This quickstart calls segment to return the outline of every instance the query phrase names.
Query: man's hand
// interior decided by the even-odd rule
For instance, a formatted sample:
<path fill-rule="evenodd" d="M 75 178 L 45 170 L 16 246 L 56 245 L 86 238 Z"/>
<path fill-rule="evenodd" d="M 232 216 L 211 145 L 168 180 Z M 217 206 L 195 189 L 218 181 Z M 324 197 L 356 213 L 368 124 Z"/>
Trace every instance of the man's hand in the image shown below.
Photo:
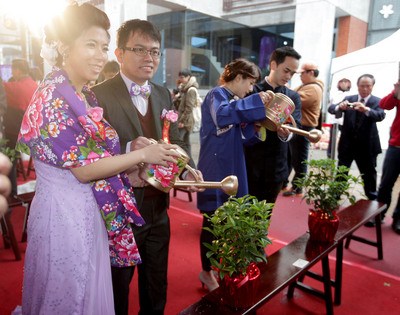
<path fill-rule="evenodd" d="M 190 172 L 187 172 L 184 178 L 185 181 L 195 181 L 200 182 L 204 181 L 202 173 L 198 170 L 194 170 L 196 174 L 196 176 L 189 171 Z M 200 192 L 205 190 L 206 189 L 194 186 L 190 186 L 186 188 L 192 192 Z"/>
<path fill-rule="evenodd" d="M 139 137 L 131 141 L 130 148 L 131 151 L 135 151 L 136 150 L 141 149 L 152 144 L 158 143 L 157 142 L 157 141 L 153 139 L 144 137 L 143 136 L 139 136 Z"/>
<path fill-rule="evenodd" d="M 289 130 L 285 128 L 279 127 L 277 130 L 278 136 L 283 139 L 287 139 L 289 137 L 290 133 L 290 131 Z"/>
<path fill-rule="evenodd" d="M 339 104 L 339 108 L 341 111 L 345 111 L 351 109 L 353 109 L 353 105 L 349 105 L 350 103 L 346 100 L 345 100 L 340 103 Z"/>
<path fill-rule="evenodd" d="M 353 102 L 353 106 L 354 110 L 355 110 L 361 113 L 365 113 L 370 111 L 371 109 L 368 107 L 363 103 L 359 102 L 355 102 L 354 104 Z"/>

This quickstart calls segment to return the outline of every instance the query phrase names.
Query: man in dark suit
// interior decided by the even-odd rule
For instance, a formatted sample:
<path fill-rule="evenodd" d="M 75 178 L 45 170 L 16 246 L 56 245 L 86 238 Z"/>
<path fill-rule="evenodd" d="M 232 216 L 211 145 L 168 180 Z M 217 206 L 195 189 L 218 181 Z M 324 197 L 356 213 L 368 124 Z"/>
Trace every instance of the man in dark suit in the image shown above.
<path fill-rule="evenodd" d="M 265 200 L 270 203 L 275 203 L 278 195 L 282 188 L 283 184 L 288 177 L 288 142 L 292 136 L 285 128 L 278 128 L 278 131 L 273 131 L 267 130 L 266 140 L 249 147 L 245 148 L 247 173 L 248 177 L 249 193 L 255 196 L 260 200 Z M 260 83 L 254 87 L 254 93 L 271 90 L 275 93 L 281 93 L 286 95 L 292 100 L 295 105 L 295 109 L 292 115 L 298 125 L 300 125 L 301 119 L 301 100 L 298 93 L 285 86 L 296 72 L 299 66 L 299 61 L 301 57 L 292 47 L 285 46 L 275 50 L 272 54 L 270 60 L 270 74 Z"/>
<path fill-rule="evenodd" d="M 150 139 L 158 140 L 162 138 L 163 121 L 161 117 L 163 110 L 172 110 L 172 102 L 170 92 L 165 88 L 149 81 L 155 73 L 159 65 L 161 54 L 160 50 L 161 36 L 157 28 L 150 22 L 136 19 L 125 22 L 119 29 L 117 35 L 117 46 L 115 54 L 120 65 L 120 73 L 108 80 L 92 88 L 104 110 L 105 117 L 116 130 L 120 138 L 122 151 L 132 151 L 152 143 Z M 139 210 L 146 223 L 144 226 L 134 229 L 134 234 L 143 263 L 138 266 L 140 314 L 163 314 L 166 302 L 168 252 L 170 236 L 170 226 L 167 211 L 169 204 L 169 194 L 162 192 L 151 186 L 144 186 L 139 178 L 134 186 L 134 191 Z M 112 267 L 112 275 L 116 315 L 128 315 L 129 285 L 134 273 L 134 267 L 118 268 Z M 177 123 L 171 123 L 169 133 L 171 143 L 177 144 L 185 149 L 185 144 L 180 140 Z M 193 181 L 193 176 L 189 173 L 188 178 Z"/>
<path fill-rule="evenodd" d="M 344 165 L 350 168 L 353 161 L 355 160 L 362 177 L 364 184 L 364 191 L 369 200 L 375 200 L 377 196 L 377 174 L 376 169 L 377 155 L 382 152 L 376 123 L 383 120 L 385 116 L 384 110 L 379 107 L 380 98 L 372 95 L 372 90 L 375 83 L 375 78 L 370 74 L 363 74 L 357 79 L 358 94 L 345 97 L 343 101 L 338 104 L 331 105 L 328 109 L 329 113 L 335 114 L 338 119 L 344 114 L 344 119 L 338 146 L 338 153 L 339 165 Z"/>

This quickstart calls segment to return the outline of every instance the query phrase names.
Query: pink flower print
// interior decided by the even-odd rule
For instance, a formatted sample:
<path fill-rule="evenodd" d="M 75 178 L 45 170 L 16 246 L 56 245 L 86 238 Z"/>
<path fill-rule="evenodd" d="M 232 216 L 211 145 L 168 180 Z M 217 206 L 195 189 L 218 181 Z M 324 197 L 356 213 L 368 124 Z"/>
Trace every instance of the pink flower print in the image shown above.
<path fill-rule="evenodd" d="M 68 151 L 64 151 L 62 155 L 62 159 L 64 162 L 71 161 L 76 161 L 78 157 L 76 153 L 74 152 Z"/>
<path fill-rule="evenodd" d="M 60 131 L 65 130 L 66 130 L 66 127 L 65 123 L 60 123 L 58 126 L 58 127 Z"/>
<path fill-rule="evenodd" d="M 106 180 L 99 180 L 95 182 L 95 190 L 98 191 L 102 191 L 109 192 L 110 190 L 110 186 Z"/>
<path fill-rule="evenodd" d="M 70 118 L 68 118 L 66 122 L 68 126 L 72 126 L 74 124 L 74 120 Z"/>
<path fill-rule="evenodd" d="M 41 89 L 39 94 L 43 101 L 44 102 L 49 102 L 52 98 L 52 93 L 55 89 L 55 85 L 53 84 L 48 84 Z"/>
<path fill-rule="evenodd" d="M 87 159 L 94 160 L 98 160 L 100 157 L 100 155 L 92 151 L 91 150 L 87 156 Z"/>
<path fill-rule="evenodd" d="M 62 112 L 58 111 L 54 113 L 54 119 L 58 122 L 60 122 L 64 120 L 64 118 Z"/>
<path fill-rule="evenodd" d="M 50 107 L 46 107 L 45 110 L 45 117 L 49 119 L 47 120 L 54 120 L 54 109 Z"/>
<path fill-rule="evenodd" d="M 176 122 L 178 119 L 178 114 L 177 112 L 173 110 L 169 110 L 163 109 L 161 116 L 162 119 L 166 119 L 168 121 L 172 122 Z"/>
<path fill-rule="evenodd" d="M 119 189 L 117 193 L 119 199 L 127 210 L 129 211 L 133 211 L 133 212 L 135 215 L 140 217 L 141 216 L 137 209 L 136 205 L 132 196 L 126 189 Z"/>
<path fill-rule="evenodd" d="M 161 185 L 164 187 L 168 187 L 171 183 L 171 182 L 175 177 L 179 170 L 179 168 L 176 163 L 168 162 L 169 166 L 168 168 L 163 166 L 157 165 L 155 165 L 154 170 L 154 175 L 156 179 L 160 181 Z"/>
<path fill-rule="evenodd" d="M 90 136 L 91 138 L 96 139 L 97 139 L 96 135 L 96 131 L 93 125 L 89 124 L 84 116 L 79 116 L 78 119 L 82 126 L 85 130 Z"/>
<path fill-rule="evenodd" d="M 118 137 L 116 131 L 111 127 L 107 126 L 105 129 L 105 133 L 107 138 L 111 140 L 116 138 Z"/>
<path fill-rule="evenodd" d="M 86 137 L 85 137 L 81 135 L 80 134 L 77 138 L 76 136 L 76 141 L 78 145 L 84 144 L 86 140 Z"/>
<path fill-rule="evenodd" d="M 52 106 L 57 109 L 61 108 L 63 104 L 63 100 L 62 100 L 58 98 L 56 99 L 52 102 Z"/>
<path fill-rule="evenodd" d="M 113 205 L 108 203 L 107 203 L 102 207 L 102 211 L 103 210 L 105 214 L 107 214 L 112 211 L 114 210 Z"/>
<path fill-rule="evenodd" d="M 87 110 L 87 112 L 88 116 L 92 118 L 92 120 L 96 122 L 100 122 L 103 118 L 103 108 L 99 107 L 92 107 Z"/>
<path fill-rule="evenodd" d="M 133 256 L 138 254 L 138 251 L 132 230 L 128 229 L 124 229 L 121 233 L 114 238 L 113 242 L 115 246 L 115 250 L 118 252 L 118 256 L 119 256 L 123 259 L 127 259 Z"/>
<path fill-rule="evenodd" d="M 33 138 L 37 138 L 40 134 L 40 128 L 43 123 L 43 117 L 41 112 L 43 108 L 43 104 L 40 101 L 40 99 L 34 99 L 34 100 L 27 109 L 24 116 L 21 124 L 21 128 L 20 133 L 21 133 L 21 137 L 28 141 Z"/>
<path fill-rule="evenodd" d="M 60 132 L 56 123 L 54 122 L 50 122 L 52 123 L 49 123 L 47 127 L 49 135 L 54 138 L 58 137 L 58 136 Z"/>

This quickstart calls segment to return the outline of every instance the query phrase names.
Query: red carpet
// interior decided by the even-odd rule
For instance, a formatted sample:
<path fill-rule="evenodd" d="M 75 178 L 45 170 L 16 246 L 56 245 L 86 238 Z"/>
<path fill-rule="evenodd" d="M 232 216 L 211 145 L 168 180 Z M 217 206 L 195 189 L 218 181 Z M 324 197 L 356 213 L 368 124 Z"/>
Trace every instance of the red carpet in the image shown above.
<path fill-rule="evenodd" d="M 340 315 L 357 314 L 369 315 L 370 314 L 385 313 L 385 315 L 398 314 L 400 307 L 400 253 L 398 249 L 399 236 L 392 232 L 389 225 L 390 219 L 383 225 L 384 261 L 376 260 L 376 248 L 355 242 L 350 245 L 350 250 L 344 250 L 343 290 L 342 305 L 334 308 L 335 313 Z M 195 202 L 188 202 L 186 194 L 178 192 L 177 198 L 171 198 L 170 214 L 172 233 L 170 248 L 168 300 L 166 311 L 166 315 L 175 314 L 200 298 L 206 293 L 201 287 L 198 278 L 198 274 L 200 270 L 199 245 L 199 236 L 201 224 L 201 218 L 195 207 Z M 275 207 L 271 223 L 270 234 L 273 244 L 266 249 L 269 254 L 273 252 L 305 232 L 307 228 L 307 204 L 300 202 L 300 198 L 280 198 Z M 5 249 L 2 240 L 0 246 L 0 315 L 8 315 L 21 301 L 22 273 L 23 265 L 22 261 L 16 263 L 11 249 Z M 285 292 L 280 293 L 260 310 L 256 314 L 280 315 L 325 314 L 325 302 L 296 289 L 293 300 L 287 300 Z M 18 240 L 20 240 L 24 210 L 21 206 L 13 211 L 13 220 Z M 136 276 L 131 285 L 131 292 L 130 314 L 137 314 L 138 306 Z M 374 230 L 362 227 L 358 232 L 361 234 L 374 236 Z M 20 243 L 21 252 L 25 250 L 25 244 Z M 330 267 L 333 272 L 334 266 L 333 259 Z"/>

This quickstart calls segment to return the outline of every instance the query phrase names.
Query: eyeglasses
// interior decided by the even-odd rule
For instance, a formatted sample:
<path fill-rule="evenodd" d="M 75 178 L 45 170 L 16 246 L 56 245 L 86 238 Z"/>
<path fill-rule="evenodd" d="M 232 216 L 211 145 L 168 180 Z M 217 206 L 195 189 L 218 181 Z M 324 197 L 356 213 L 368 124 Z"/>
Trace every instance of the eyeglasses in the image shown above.
<path fill-rule="evenodd" d="M 161 53 L 158 49 L 154 49 L 148 50 L 144 48 L 139 47 L 135 48 L 129 47 L 124 47 L 124 50 L 132 51 L 133 52 L 138 56 L 144 57 L 148 55 L 146 54 L 150 54 L 152 58 L 157 59 L 159 59 L 160 58 L 162 54 Z"/>

